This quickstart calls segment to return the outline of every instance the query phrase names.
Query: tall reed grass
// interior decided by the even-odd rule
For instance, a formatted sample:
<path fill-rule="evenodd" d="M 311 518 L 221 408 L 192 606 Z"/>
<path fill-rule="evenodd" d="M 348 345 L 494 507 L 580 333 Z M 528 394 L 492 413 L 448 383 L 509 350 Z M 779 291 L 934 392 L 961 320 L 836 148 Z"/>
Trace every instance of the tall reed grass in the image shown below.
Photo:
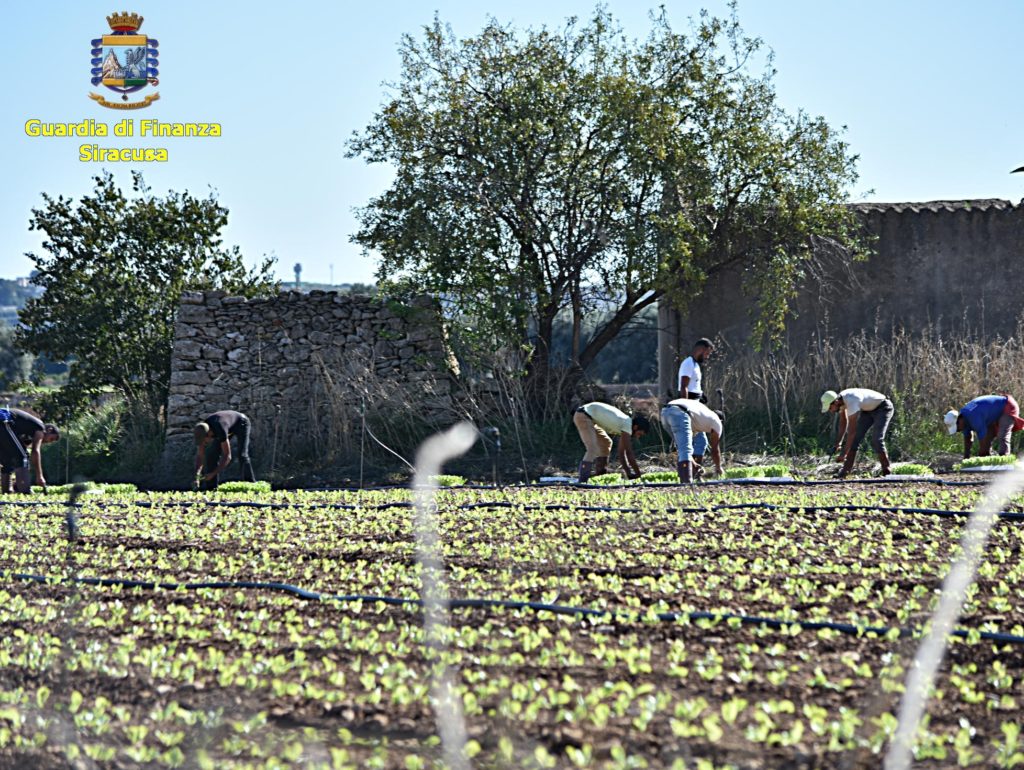
<path fill-rule="evenodd" d="M 950 408 L 957 409 L 976 396 L 1004 391 L 1024 398 L 1024 319 L 1013 336 L 981 342 L 969 334 L 951 335 L 932 326 L 912 334 L 899 328 L 884 336 L 863 332 L 841 340 L 823 337 L 797 349 L 786 346 L 771 352 L 754 353 L 718 346 L 714 368 L 709 367 L 708 382 L 725 393 L 728 419 L 726 432 L 729 448 L 747 451 L 803 452 L 830 449 L 833 417 L 820 411 L 819 396 L 824 390 L 866 386 L 889 395 L 897 409 L 890 439 L 896 456 L 923 457 L 962 450 L 962 440 L 947 435 L 941 416 Z"/>

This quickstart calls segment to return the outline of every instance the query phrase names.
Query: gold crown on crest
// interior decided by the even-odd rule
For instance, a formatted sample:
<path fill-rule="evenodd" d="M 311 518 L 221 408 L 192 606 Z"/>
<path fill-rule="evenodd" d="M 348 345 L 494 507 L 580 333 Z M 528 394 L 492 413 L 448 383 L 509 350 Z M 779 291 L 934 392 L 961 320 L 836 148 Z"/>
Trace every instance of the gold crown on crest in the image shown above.
<path fill-rule="evenodd" d="M 107 21 L 112 30 L 129 30 L 133 31 L 139 29 L 143 22 L 144 18 L 136 13 L 130 13 L 123 11 L 119 13 L 116 12 L 107 17 Z"/>

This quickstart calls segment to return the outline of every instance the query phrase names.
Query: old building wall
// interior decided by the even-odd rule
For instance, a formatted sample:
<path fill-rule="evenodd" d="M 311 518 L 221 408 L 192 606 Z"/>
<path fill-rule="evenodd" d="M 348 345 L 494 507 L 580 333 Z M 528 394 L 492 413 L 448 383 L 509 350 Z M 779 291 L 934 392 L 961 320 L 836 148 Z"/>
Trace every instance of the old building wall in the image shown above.
<path fill-rule="evenodd" d="M 273 297 L 248 300 L 218 292 L 184 294 L 177 314 L 167 412 L 167 445 L 162 470 L 189 479 L 189 464 L 184 458 L 192 449 L 192 425 L 210 413 L 231 408 L 247 414 L 253 422 L 253 455 L 258 473 L 308 455 L 319 461 L 334 459 L 350 448 L 353 429 L 367 409 L 393 402 L 427 420 L 444 421 L 454 408 L 451 392 L 453 369 L 436 303 L 425 298 L 409 305 L 316 290 L 310 293 L 284 292 Z"/>
<path fill-rule="evenodd" d="M 867 260 L 844 267 L 836 257 L 824 255 L 824 273 L 808 279 L 792 304 L 785 340 L 796 350 L 818 335 L 841 339 L 864 330 L 884 338 L 895 328 L 922 330 L 929 327 L 951 334 L 970 334 L 982 339 L 1013 335 L 1023 306 L 1016 278 L 1024 255 L 1024 206 L 1015 206 L 1006 200 L 984 200 L 889 204 L 859 204 L 855 207 L 874 243 L 874 252 Z M 662 308 L 659 353 L 659 390 L 666 394 L 673 386 L 680 359 L 688 355 L 690 344 L 700 336 L 719 337 L 734 351 L 750 347 L 751 315 L 756 299 L 743 293 L 740 274 L 735 271 L 714 277 L 681 314 L 673 308 Z"/>

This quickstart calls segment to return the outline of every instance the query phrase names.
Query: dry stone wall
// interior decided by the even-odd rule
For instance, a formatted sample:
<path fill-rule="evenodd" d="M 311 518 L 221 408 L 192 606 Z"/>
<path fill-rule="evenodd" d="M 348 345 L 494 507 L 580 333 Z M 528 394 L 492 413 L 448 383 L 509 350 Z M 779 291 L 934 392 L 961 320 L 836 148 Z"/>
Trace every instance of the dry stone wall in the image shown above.
<path fill-rule="evenodd" d="M 413 411 L 420 417 L 443 422 L 453 413 L 452 386 L 456 367 L 448 351 L 436 303 L 426 297 L 407 305 L 317 290 L 309 293 L 283 292 L 274 297 L 249 300 L 216 292 L 184 294 L 176 322 L 167 413 L 167 449 L 164 466 L 189 451 L 192 425 L 207 414 L 229 408 L 246 413 L 253 421 L 253 456 L 259 472 L 305 452 L 320 455 L 342 451 L 348 445 L 345 439 L 368 406 L 378 408 L 383 400 Z"/>

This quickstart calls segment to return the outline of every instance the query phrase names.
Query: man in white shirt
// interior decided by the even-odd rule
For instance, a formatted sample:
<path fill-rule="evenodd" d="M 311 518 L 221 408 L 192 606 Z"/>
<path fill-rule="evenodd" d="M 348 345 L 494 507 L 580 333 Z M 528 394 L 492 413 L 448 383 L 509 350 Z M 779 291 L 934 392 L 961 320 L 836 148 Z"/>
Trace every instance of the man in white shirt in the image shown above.
<path fill-rule="evenodd" d="M 702 372 L 701 365 L 709 359 L 714 349 L 712 342 L 706 338 L 701 338 L 695 344 L 690 355 L 680 365 L 678 381 L 680 398 L 696 400 L 706 404 L 708 399 L 704 396 L 702 384 Z M 705 433 L 701 432 L 695 436 L 693 447 L 693 457 L 699 468 L 703 460 L 704 455 L 707 449 L 708 443 Z"/>
<path fill-rule="evenodd" d="M 694 435 L 708 437 L 713 461 L 717 474 L 722 475 L 720 440 L 723 433 L 723 421 L 721 415 L 698 401 L 690 399 L 676 399 L 668 403 L 661 411 L 661 419 L 664 426 L 672 433 L 677 449 L 677 471 L 680 483 L 689 484 L 693 482 L 696 465 L 694 459 Z"/>
<path fill-rule="evenodd" d="M 714 348 L 710 340 L 703 338 L 696 342 L 690 355 L 680 365 L 678 378 L 680 398 L 688 398 L 706 401 L 703 397 L 701 364 L 709 360 Z"/>
<path fill-rule="evenodd" d="M 822 412 L 839 413 L 839 429 L 835 452 L 841 452 L 838 460 L 844 464 L 838 478 L 845 478 L 852 469 L 860 443 L 870 429 L 874 428 L 871 441 L 880 462 L 882 475 L 889 475 L 890 463 L 885 444 L 885 438 L 894 413 L 894 406 L 887 396 L 871 389 L 861 388 L 850 388 L 838 392 L 828 390 L 821 396 Z"/>
<path fill-rule="evenodd" d="M 619 454 L 628 478 L 637 478 L 641 475 L 632 446 L 632 439 L 643 437 L 650 428 L 648 419 L 640 414 L 630 417 L 615 407 L 601 402 L 590 402 L 576 409 L 572 418 L 587 451 L 579 468 L 579 481 L 584 484 L 592 475 L 600 475 L 606 472 L 613 443 L 613 436 L 619 436 Z"/>

